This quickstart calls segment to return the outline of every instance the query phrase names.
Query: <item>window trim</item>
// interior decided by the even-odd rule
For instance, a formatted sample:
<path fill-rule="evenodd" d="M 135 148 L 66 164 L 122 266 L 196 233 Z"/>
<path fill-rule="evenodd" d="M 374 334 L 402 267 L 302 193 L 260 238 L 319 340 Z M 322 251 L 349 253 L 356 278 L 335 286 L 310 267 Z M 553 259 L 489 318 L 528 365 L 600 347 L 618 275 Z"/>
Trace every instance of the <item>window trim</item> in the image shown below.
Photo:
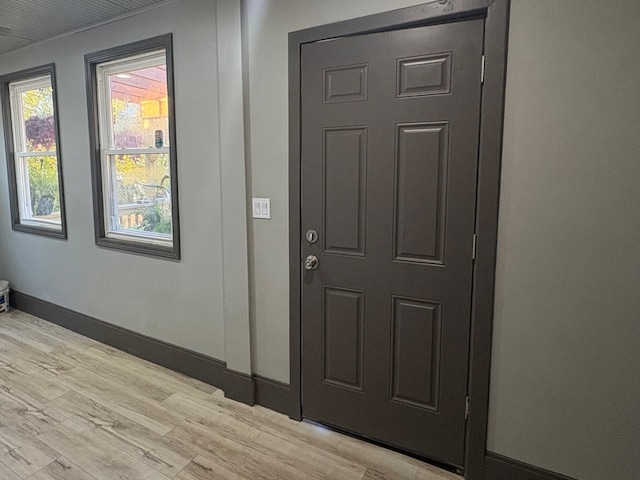
<path fill-rule="evenodd" d="M 0 97 L 2 101 L 2 111 L 8 180 L 10 209 L 12 229 L 16 231 L 61 239 L 67 239 L 67 232 L 64 187 L 62 163 L 62 151 L 60 139 L 60 127 L 55 68 L 56 64 L 52 63 L 0 76 Z M 55 152 L 58 174 L 58 182 L 60 213 L 60 226 L 53 227 L 43 225 L 47 222 L 36 221 L 24 223 L 21 218 L 19 205 L 20 199 L 18 187 L 17 157 L 28 157 L 21 152 L 17 152 L 14 131 L 15 112 L 12 112 L 10 94 L 10 84 L 32 80 L 49 76 L 52 90 L 53 114 L 55 126 L 55 136 L 56 148 Z"/>
<path fill-rule="evenodd" d="M 180 234 L 178 192 L 177 150 L 176 143 L 174 78 L 172 33 L 92 53 L 85 55 L 85 74 L 87 93 L 92 184 L 95 242 L 97 246 L 138 254 L 169 259 L 180 259 Z M 164 49 L 166 62 L 167 82 L 168 113 L 169 121 L 168 136 L 169 162 L 171 190 L 172 241 L 161 244 L 150 237 L 143 236 L 138 240 L 135 235 L 131 235 L 107 232 L 105 220 L 105 182 L 103 172 L 103 161 L 101 151 L 100 114 L 99 105 L 101 101 L 98 89 L 98 66 L 111 62 L 130 59 Z M 112 145 L 104 145 L 107 150 L 111 150 Z"/>

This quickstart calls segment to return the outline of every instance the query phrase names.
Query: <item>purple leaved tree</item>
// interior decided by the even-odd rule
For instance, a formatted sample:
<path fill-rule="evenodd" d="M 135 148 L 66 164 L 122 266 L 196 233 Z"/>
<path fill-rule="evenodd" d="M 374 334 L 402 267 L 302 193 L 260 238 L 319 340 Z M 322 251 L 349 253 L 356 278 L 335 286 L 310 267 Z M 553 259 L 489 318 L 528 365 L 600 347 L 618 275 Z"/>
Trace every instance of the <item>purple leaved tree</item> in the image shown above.
<path fill-rule="evenodd" d="M 25 131 L 26 137 L 34 148 L 41 146 L 44 150 L 51 150 L 55 143 L 55 125 L 53 115 L 43 117 L 31 116 L 25 122 Z"/>

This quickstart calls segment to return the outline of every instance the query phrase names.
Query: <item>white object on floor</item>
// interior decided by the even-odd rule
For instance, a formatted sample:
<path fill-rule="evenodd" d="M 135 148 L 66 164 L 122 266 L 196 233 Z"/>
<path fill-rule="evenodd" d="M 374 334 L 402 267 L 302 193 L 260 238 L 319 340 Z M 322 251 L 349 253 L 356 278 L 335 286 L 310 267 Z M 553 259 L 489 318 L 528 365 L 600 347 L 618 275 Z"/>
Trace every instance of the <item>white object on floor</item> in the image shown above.
<path fill-rule="evenodd" d="M 9 311 L 9 281 L 0 280 L 0 314 L 5 313 Z"/>

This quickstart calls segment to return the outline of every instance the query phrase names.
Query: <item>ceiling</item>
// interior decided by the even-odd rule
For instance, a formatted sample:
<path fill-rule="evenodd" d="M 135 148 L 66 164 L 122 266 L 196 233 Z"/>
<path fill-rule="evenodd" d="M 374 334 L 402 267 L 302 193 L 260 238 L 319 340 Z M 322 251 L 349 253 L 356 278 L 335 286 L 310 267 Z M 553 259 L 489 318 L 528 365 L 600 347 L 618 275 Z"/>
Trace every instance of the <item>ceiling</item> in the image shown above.
<path fill-rule="evenodd" d="M 176 0 L 0 0 L 0 54 L 8 52 L 31 44 L 67 33 L 129 15 L 136 11 L 145 9 Z M 11 27 L 12 35 L 8 36 L 1 33 L 3 27 Z"/>

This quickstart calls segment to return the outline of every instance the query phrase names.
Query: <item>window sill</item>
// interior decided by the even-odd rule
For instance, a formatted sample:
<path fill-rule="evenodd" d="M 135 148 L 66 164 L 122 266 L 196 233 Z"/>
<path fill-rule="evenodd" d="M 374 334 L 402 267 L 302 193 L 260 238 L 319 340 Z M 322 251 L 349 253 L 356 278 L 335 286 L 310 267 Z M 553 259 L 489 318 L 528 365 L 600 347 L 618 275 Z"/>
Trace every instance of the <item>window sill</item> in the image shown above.
<path fill-rule="evenodd" d="M 15 223 L 11 226 L 13 230 L 18 232 L 27 233 L 49 237 L 61 239 L 67 239 L 67 235 L 65 227 L 54 228 L 47 226 L 40 226 L 32 224 L 19 223 Z"/>
<path fill-rule="evenodd" d="M 148 243 L 141 241 L 135 241 L 104 237 L 96 238 L 96 245 L 100 247 L 141 255 L 160 258 L 178 260 L 180 259 L 180 248 L 174 239 L 174 243 L 166 246 L 152 243 Z"/>

